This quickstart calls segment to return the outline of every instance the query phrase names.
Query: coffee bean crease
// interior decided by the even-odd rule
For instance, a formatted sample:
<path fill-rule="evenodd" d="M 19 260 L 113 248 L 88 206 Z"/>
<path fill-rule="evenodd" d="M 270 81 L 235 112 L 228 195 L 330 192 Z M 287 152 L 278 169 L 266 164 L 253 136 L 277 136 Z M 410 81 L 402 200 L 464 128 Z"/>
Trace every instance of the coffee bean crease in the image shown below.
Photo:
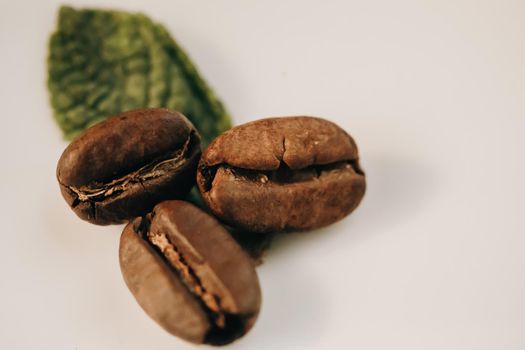
<path fill-rule="evenodd" d="M 106 198 L 124 191 L 134 183 L 142 183 L 146 180 L 160 177 L 170 172 L 176 171 L 185 165 L 187 161 L 187 157 L 190 143 L 196 135 L 192 132 L 188 137 L 182 148 L 169 153 L 169 155 L 161 157 L 149 163 L 134 171 L 112 181 L 108 183 L 101 184 L 96 182 L 83 186 L 77 187 L 64 185 L 77 195 L 78 201 L 100 201 Z"/>
<path fill-rule="evenodd" d="M 221 310 L 220 301 L 220 297 L 207 291 L 194 271 L 184 258 L 182 254 L 177 248 L 169 239 L 165 233 L 159 232 L 154 233 L 150 231 L 147 235 L 149 242 L 158 248 L 169 263 L 172 268 L 178 271 L 183 281 L 193 294 L 203 302 L 210 314 L 210 317 L 214 322 L 217 327 L 224 328 L 225 326 L 225 312 Z"/>

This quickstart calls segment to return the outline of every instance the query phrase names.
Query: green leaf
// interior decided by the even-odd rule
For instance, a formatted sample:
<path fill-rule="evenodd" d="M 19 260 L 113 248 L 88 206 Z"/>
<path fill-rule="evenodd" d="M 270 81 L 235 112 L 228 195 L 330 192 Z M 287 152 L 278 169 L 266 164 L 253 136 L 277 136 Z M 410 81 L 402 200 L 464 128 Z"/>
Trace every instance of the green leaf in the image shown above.
<path fill-rule="evenodd" d="M 126 110 L 145 107 L 163 107 L 182 112 L 191 120 L 202 136 L 204 148 L 214 137 L 231 127 L 231 120 L 220 101 L 199 74 L 192 62 L 163 26 L 152 21 L 142 14 L 93 9 L 76 10 L 70 7 L 62 7 L 59 12 L 57 30 L 51 36 L 49 43 L 48 70 L 48 86 L 55 119 L 61 128 L 66 139 L 71 139 L 88 127 L 110 116 Z"/>

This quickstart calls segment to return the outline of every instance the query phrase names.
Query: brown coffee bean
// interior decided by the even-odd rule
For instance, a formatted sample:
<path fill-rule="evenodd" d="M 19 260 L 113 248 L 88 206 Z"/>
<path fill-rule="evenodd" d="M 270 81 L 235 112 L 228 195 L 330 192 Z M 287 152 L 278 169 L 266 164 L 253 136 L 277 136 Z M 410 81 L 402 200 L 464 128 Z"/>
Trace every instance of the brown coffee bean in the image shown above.
<path fill-rule="evenodd" d="M 255 232 L 306 230 L 327 225 L 344 217 L 356 208 L 365 193 L 365 176 L 359 165 L 357 148 L 353 139 L 343 130 L 333 123 L 323 119 L 311 117 L 284 117 L 259 120 L 233 128 L 216 138 L 203 153 L 197 173 L 197 183 L 205 202 L 217 217 L 232 226 Z"/>
<path fill-rule="evenodd" d="M 129 111 L 110 118 L 88 129 L 67 147 L 60 158 L 57 168 L 57 177 L 63 197 L 79 217 L 90 222 L 101 225 L 121 223 L 151 211 L 154 205 L 165 199 L 182 198 L 193 186 L 197 163 L 201 153 L 199 136 L 192 124 L 181 114 L 164 109 L 156 108 Z"/>
<path fill-rule="evenodd" d="M 229 343 L 246 333 L 253 325 L 259 312 L 261 299 L 260 289 L 257 276 L 250 258 L 235 242 L 228 233 L 216 220 L 188 202 L 178 201 L 166 201 L 156 205 L 152 213 L 143 218 L 138 218 L 129 223 L 121 235 L 119 255 L 122 274 L 128 287 L 144 311 L 167 331 L 191 342 L 217 345 Z"/>

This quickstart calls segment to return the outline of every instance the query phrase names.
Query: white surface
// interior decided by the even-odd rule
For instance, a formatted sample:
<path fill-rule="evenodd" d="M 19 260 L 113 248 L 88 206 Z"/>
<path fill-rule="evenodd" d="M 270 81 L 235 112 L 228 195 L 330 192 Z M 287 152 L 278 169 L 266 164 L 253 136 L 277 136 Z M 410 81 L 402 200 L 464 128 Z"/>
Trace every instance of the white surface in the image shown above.
<path fill-rule="evenodd" d="M 525 160 L 525 1 L 318 1 L 111 1 L 115 8 L 143 11 L 166 25 L 188 52 L 229 108 L 237 124 L 269 115 L 306 114 L 323 116 L 340 124 L 357 139 L 369 187 L 364 202 L 352 216 L 326 229 L 283 237 L 275 243 L 259 272 L 265 302 L 255 328 L 230 349 L 399 349 L 406 350 L 525 349 Z M 53 28 L 59 1 L 3 1 L 0 16 L 0 94 L 2 110 L 2 169 L 0 173 L 2 240 L 0 247 L 0 349 L 191 349 L 195 347 L 165 333 L 143 313 L 125 287 L 118 268 L 117 249 L 121 227 L 96 227 L 78 220 L 59 195 L 54 173 L 57 159 L 66 145 L 52 119 L 45 84 L 46 41 Z M 110 3 L 106 1 L 83 1 L 84 6 Z"/>

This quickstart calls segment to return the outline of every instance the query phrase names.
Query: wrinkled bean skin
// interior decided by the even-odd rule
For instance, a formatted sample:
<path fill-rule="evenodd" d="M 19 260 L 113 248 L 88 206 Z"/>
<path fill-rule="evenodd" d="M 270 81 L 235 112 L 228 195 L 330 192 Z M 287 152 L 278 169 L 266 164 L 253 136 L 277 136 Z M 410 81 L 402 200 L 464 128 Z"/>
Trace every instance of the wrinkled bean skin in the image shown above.
<path fill-rule="evenodd" d="M 112 117 L 91 127 L 73 141 L 64 151 L 57 165 L 57 177 L 63 197 L 69 205 L 80 218 L 99 225 L 118 224 L 151 211 L 154 205 L 165 199 L 181 198 L 193 187 L 196 168 L 200 154 L 200 138 L 194 127 L 182 114 L 159 108 L 128 111 Z"/>
<path fill-rule="evenodd" d="M 229 225 L 254 232 L 302 231 L 328 225 L 343 218 L 356 208 L 364 195 L 366 187 L 365 176 L 360 167 L 357 147 L 352 137 L 334 123 L 320 118 L 299 116 L 263 119 L 235 127 L 216 138 L 203 153 L 197 173 L 197 183 L 205 202 L 215 215 Z"/>
<path fill-rule="evenodd" d="M 243 335 L 252 327 L 258 315 L 261 302 L 261 294 L 258 279 L 251 259 L 236 243 L 224 228 L 212 217 L 190 203 L 181 201 L 166 201 L 157 205 L 151 214 L 134 220 L 127 225 L 122 234 L 120 241 L 119 257 L 121 269 L 125 282 L 139 304 L 149 316 L 170 333 L 197 344 L 206 343 L 214 345 L 228 344 Z"/>

